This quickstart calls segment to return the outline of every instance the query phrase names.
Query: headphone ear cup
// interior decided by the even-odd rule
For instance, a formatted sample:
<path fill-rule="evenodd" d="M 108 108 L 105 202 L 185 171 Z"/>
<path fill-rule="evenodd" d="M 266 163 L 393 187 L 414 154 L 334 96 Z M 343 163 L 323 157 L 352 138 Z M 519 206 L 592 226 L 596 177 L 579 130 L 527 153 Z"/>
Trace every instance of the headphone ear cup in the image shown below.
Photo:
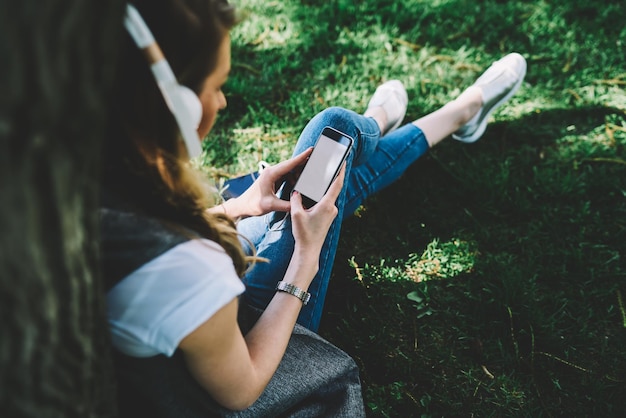
<path fill-rule="evenodd" d="M 197 129 L 201 121 L 203 112 L 203 108 L 199 98 L 192 90 L 184 86 L 180 85 L 176 87 L 176 94 L 178 98 L 176 105 L 176 111 L 184 112 L 187 116 L 187 118 L 195 129 Z"/>
<path fill-rule="evenodd" d="M 126 14 L 124 24 L 130 35 L 138 47 L 146 52 L 150 67 L 167 106 L 173 115 L 179 128 L 180 133 L 185 143 L 189 157 L 194 158 L 202 153 L 201 140 L 198 136 L 197 131 L 202 118 L 203 108 L 199 98 L 192 90 L 177 83 L 176 78 L 170 66 L 163 56 L 150 30 L 134 6 L 127 4 Z"/>

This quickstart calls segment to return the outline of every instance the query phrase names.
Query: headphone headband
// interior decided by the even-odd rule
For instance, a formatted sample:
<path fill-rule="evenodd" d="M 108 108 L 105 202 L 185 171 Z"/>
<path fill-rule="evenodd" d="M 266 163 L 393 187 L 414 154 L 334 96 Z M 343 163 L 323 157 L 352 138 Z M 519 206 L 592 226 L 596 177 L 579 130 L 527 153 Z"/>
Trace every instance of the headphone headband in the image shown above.
<path fill-rule="evenodd" d="M 190 158 L 198 157 L 202 151 L 201 142 L 196 130 L 202 115 L 202 106 L 196 94 L 188 88 L 179 84 L 169 64 L 165 58 L 152 33 L 136 8 L 132 4 L 127 4 L 124 24 L 128 32 L 135 43 L 142 51 L 146 57 L 159 88 L 169 109 L 174 116 L 186 146 Z"/>
<path fill-rule="evenodd" d="M 126 14 L 124 20 L 125 27 L 139 48 L 143 49 L 156 42 L 150 30 L 136 8 L 131 4 L 126 4 Z"/>

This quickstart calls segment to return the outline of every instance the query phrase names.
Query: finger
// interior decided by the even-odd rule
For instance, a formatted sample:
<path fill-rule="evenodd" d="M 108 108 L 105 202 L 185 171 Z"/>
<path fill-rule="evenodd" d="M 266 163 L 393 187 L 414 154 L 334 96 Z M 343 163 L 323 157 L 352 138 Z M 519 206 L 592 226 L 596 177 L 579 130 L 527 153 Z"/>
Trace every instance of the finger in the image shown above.
<path fill-rule="evenodd" d="M 344 163 L 338 175 L 329 188 L 326 194 L 322 200 L 327 199 L 325 200 L 330 200 L 334 203 L 342 190 L 345 177 L 346 167 Z"/>
<path fill-rule="evenodd" d="M 295 191 L 293 191 L 290 198 L 290 207 L 292 215 L 295 213 L 298 213 L 305 210 L 304 209 L 302 202 L 302 198 L 299 192 Z"/>
<path fill-rule="evenodd" d="M 284 212 L 289 212 L 291 209 L 291 205 L 290 201 L 283 200 L 278 198 L 276 198 L 272 200 L 272 206 L 271 211 Z"/>
<path fill-rule="evenodd" d="M 310 155 L 312 151 L 312 146 L 300 154 L 278 164 L 273 167 L 275 172 L 280 177 L 289 172 L 295 168 L 305 163 L 305 162 Z"/>

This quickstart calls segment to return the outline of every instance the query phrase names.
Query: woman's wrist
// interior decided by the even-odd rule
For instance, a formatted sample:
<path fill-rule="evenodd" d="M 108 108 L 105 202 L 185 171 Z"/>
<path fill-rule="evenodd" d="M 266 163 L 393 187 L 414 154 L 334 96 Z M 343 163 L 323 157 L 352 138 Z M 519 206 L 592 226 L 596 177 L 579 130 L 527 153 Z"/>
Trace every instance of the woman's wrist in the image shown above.
<path fill-rule="evenodd" d="M 295 259 L 299 263 L 303 265 L 310 264 L 318 267 L 321 250 L 320 246 L 302 246 L 296 241 L 292 255 L 292 260 Z"/>
<path fill-rule="evenodd" d="M 285 281 L 279 281 L 276 286 L 276 291 L 280 292 L 284 292 L 289 294 L 295 297 L 301 301 L 303 305 L 307 305 L 312 295 L 306 290 L 302 289 L 299 287 Z"/>
<path fill-rule="evenodd" d="M 319 257 L 313 257 L 308 254 L 302 255 L 294 252 L 288 267 L 282 280 L 283 282 L 291 284 L 298 287 L 304 291 L 307 291 L 309 286 L 319 269 Z"/>

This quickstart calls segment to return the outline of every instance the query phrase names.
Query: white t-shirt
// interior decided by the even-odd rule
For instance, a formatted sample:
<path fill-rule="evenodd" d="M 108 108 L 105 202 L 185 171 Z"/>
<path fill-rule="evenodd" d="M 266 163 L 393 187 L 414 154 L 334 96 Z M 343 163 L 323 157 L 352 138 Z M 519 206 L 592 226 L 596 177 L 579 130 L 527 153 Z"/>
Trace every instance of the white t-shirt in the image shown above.
<path fill-rule="evenodd" d="M 172 356 L 180 341 L 244 291 L 245 287 L 237 275 L 231 259 L 221 246 L 212 241 L 204 239 L 194 239 L 178 245 L 142 266 L 122 280 L 107 293 L 107 314 L 112 336 L 112 344 L 122 352 L 133 357 L 148 357 L 160 354 Z"/>

